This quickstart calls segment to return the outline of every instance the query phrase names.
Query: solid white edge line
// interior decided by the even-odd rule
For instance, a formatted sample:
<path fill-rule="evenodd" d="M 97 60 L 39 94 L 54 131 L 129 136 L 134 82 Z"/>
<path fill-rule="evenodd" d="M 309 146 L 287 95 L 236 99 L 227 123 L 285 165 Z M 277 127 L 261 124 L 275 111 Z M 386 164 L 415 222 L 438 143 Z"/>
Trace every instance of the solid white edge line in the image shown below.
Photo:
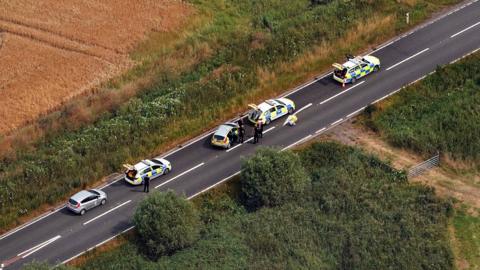
<path fill-rule="evenodd" d="M 167 158 L 167 157 L 172 155 L 179 151 L 184 149 L 193 144 L 205 138 L 213 133 L 213 130 L 211 130 L 209 131 L 197 138 L 192 140 L 192 141 L 187 142 L 187 144 L 183 145 L 180 147 L 163 155 L 161 155 L 155 158 Z M 234 119 L 230 121 L 235 121 L 235 119 Z"/>
<path fill-rule="evenodd" d="M 27 250 L 22 252 L 17 255 L 19 257 L 25 258 L 39 250 L 44 247 L 55 241 L 60 238 L 61 238 L 61 235 L 58 235 L 54 237 L 39 244 Z"/>
<path fill-rule="evenodd" d="M 189 200 L 203 193 L 216 186 L 217 186 L 222 183 L 239 174 L 240 174 L 241 171 L 238 171 L 232 174 L 233 175 L 228 176 L 216 183 L 196 193 L 187 198 Z"/>
<path fill-rule="evenodd" d="M 311 137 L 313 136 L 311 134 L 307 136 L 287 146 L 280 150 L 282 151 L 286 150 L 296 145 L 301 143 L 306 140 L 307 140 Z"/>
<path fill-rule="evenodd" d="M 113 239 L 122 234 L 134 228 L 134 226 L 132 226 L 128 228 L 119 233 L 112 236 L 96 245 L 89 248 L 88 249 L 81 252 L 72 257 L 69 258 L 56 265 L 55 267 L 57 267 L 62 264 L 65 264 L 74 259 L 93 249 L 98 247 Z"/>
<path fill-rule="evenodd" d="M 125 202 L 105 212 L 101 214 L 96 217 L 89 220 L 83 223 L 84 226 L 93 221 L 113 211 L 121 207 L 122 206 L 127 204 L 131 202 L 131 200 L 129 200 Z"/>
<path fill-rule="evenodd" d="M 329 125 L 332 126 L 333 126 L 343 121 L 345 119 L 341 118 L 339 119 L 334 122 Z"/>
<path fill-rule="evenodd" d="M 394 68 L 399 65 L 419 55 L 429 50 L 429 48 L 425 48 L 425 49 L 401 61 L 393 65 L 386 69 L 387 71 L 393 68 Z"/>
<path fill-rule="evenodd" d="M 321 105 L 328 102 L 329 101 L 341 95 L 346 93 L 352 89 L 364 83 L 366 81 L 362 81 L 358 83 L 343 91 L 327 99 L 320 102 L 319 104 Z"/>
<path fill-rule="evenodd" d="M 472 4 L 477 2 L 480 0 L 473 0 L 446 14 L 444 14 L 431 21 L 424 24 L 413 30 L 410 34 L 412 34 L 419 30 L 424 28 L 448 16 L 449 15 L 467 7 Z M 0 240 L 1 240 L 19 231 L 56 212 L 66 207 L 64 206 L 57 209 L 52 212 L 50 212 L 44 216 L 39 218 L 35 220 L 30 223 L 27 223 L 4 234 L 0 236 Z M 296 88 L 292 91 L 288 92 L 281 97 L 285 97 L 294 93 L 332 74 L 332 72 L 329 72 L 318 78 L 310 82 Z M 372 51 L 369 53 L 374 53 L 402 39 L 403 35 L 402 38 L 398 38 L 391 40 Z M 168 156 L 179 150 L 183 149 L 185 146 L 182 147 L 174 151 L 169 153 L 167 152 L 164 157 Z M 460 58 L 455 59 L 457 60 L 463 58 L 471 54 L 472 53 L 468 53 Z M 202 136 L 203 138 L 211 134 L 211 132 L 206 133 L 208 134 Z M 394 92 L 396 92 L 402 89 L 399 89 Z M 119 179 L 113 182 L 121 180 Z M 161 157 L 162 155 L 158 156 Z"/>
<path fill-rule="evenodd" d="M 172 181 L 192 171 L 198 168 L 199 167 L 203 166 L 205 163 L 203 162 L 199 164 L 186 171 L 185 171 L 174 177 L 156 186 L 155 189 L 157 189 L 157 188 L 167 184 Z"/>
<path fill-rule="evenodd" d="M 366 108 L 366 106 L 365 106 L 361 108 L 349 114 L 348 114 L 346 118 L 349 118 L 355 115 L 360 112 Z"/>
<path fill-rule="evenodd" d="M 389 96 L 390 95 L 386 95 L 382 97 L 377 99 L 378 100 L 373 101 L 372 104 L 374 104 L 381 101 Z"/>
<path fill-rule="evenodd" d="M 467 31 L 472 28 L 480 24 L 480 21 L 476 23 L 456 33 L 451 36 L 450 37 L 450 38 L 454 38 L 456 36 L 461 34 L 466 31 Z"/>
<path fill-rule="evenodd" d="M 327 129 L 325 128 L 327 127 L 324 127 L 320 129 L 315 132 L 315 134 L 317 134 L 322 132 Z"/>

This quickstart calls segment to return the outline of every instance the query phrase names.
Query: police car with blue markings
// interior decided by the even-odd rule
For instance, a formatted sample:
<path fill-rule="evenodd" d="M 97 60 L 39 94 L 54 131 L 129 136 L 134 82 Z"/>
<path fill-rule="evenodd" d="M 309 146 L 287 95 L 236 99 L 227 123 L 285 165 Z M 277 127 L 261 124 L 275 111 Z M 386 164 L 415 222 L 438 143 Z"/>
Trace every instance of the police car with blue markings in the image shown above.
<path fill-rule="evenodd" d="M 248 106 L 252 109 L 248 115 L 249 121 L 253 123 L 260 121 L 265 125 L 269 124 L 274 120 L 286 115 L 293 113 L 295 109 L 295 105 L 293 101 L 289 99 L 285 98 L 274 99 L 268 100 L 258 105 L 251 104 Z"/>
<path fill-rule="evenodd" d="M 357 56 L 358 57 L 347 56 L 348 61 L 343 64 L 334 63 L 333 66 L 335 69 L 333 73 L 333 79 L 343 84 L 350 83 L 355 83 L 359 79 L 371 73 L 376 72 L 380 69 L 380 60 L 373 56 L 368 55 L 363 57 Z"/>
<path fill-rule="evenodd" d="M 144 178 L 148 176 L 151 179 L 155 178 L 161 175 L 166 175 L 171 171 L 172 167 L 170 162 L 162 158 L 155 158 L 148 160 L 144 160 L 134 165 L 124 164 L 124 166 L 127 170 L 125 172 L 125 178 L 124 176 L 125 181 L 133 185 L 142 185 Z"/>

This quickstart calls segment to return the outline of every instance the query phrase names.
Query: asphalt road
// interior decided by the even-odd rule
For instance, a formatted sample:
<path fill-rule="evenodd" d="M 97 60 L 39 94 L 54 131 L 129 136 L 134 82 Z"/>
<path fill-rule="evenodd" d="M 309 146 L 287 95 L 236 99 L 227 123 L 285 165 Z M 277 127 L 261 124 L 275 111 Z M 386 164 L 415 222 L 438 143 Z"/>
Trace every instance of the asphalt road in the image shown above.
<path fill-rule="evenodd" d="M 480 2 L 476 1 L 466 6 L 453 10 L 376 50 L 371 54 L 380 58 L 382 66 L 380 71 L 357 81 L 355 85 L 347 85 L 344 89 L 328 75 L 308 83 L 292 91 L 286 96 L 296 102 L 299 121 L 295 127 L 283 126 L 284 118 L 276 121 L 265 128 L 265 135 L 259 144 L 244 143 L 229 150 L 212 149 L 209 144 L 209 134 L 193 140 L 182 148 L 171 151 L 165 157 L 172 162 L 173 170 L 168 176 L 159 177 L 151 182 L 151 189 L 164 190 L 171 189 L 190 198 L 226 180 L 240 171 L 240 158 L 253 154 L 257 146 L 275 146 L 285 149 L 292 147 L 297 143 L 310 139 L 360 112 L 366 106 L 396 92 L 402 87 L 432 72 L 439 65 L 447 64 L 479 48 L 480 44 Z M 101 244 L 121 233 L 132 228 L 131 218 L 136 205 L 146 195 L 142 192 L 142 187 L 132 187 L 121 180 L 110 184 L 102 189 L 108 194 L 109 200 L 105 206 L 94 209 L 81 216 L 74 215 L 64 208 L 45 215 L 0 237 L 0 262 L 4 264 L 4 269 L 19 269 L 23 264 L 33 260 L 49 262 L 53 264 L 67 261 L 89 249 Z"/>

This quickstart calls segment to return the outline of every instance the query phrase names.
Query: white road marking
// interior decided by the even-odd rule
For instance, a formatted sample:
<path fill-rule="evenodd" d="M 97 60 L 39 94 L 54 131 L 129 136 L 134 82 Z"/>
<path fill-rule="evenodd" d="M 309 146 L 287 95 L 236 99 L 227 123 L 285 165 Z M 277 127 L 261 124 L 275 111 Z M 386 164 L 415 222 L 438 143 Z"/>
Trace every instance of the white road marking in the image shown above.
<path fill-rule="evenodd" d="M 132 226 L 128 228 L 117 234 L 116 234 L 109 238 L 92 247 L 88 248 L 87 250 L 83 251 L 64 261 L 56 265 L 56 267 L 57 267 L 62 264 L 65 264 L 74 259 L 80 256 L 89 251 L 93 250 L 93 249 L 98 247 L 113 239 L 122 234 L 134 228 L 134 226 Z"/>
<path fill-rule="evenodd" d="M 329 125 L 332 126 L 333 126 L 343 121 L 345 119 L 341 118 L 339 119 L 334 122 Z"/>
<path fill-rule="evenodd" d="M 454 38 L 456 36 L 461 34 L 466 31 L 467 31 L 472 28 L 480 24 L 480 22 L 478 22 L 474 24 L 456 33 L 451 36 L 450 37 L 450 38 Z"/>
<path fill-rule="evenodd" d="M 308 104 L 296 111 L 295 112 L 293 115 L 295 115 L 308 108 L 313 105 L 311 104 L 313 103 L 310 103 Z M 283 124 L 284 127 L 286 125 L 288 121 L 288 116 L 287 118 Z"/>
<path fill-rule="evenodd" d="M 343 94 L 344 94 L 354 88 L 364 83 L 366 81 L 362 81 L 358 83 L 343 91 L 319 103 L 321 105 Z"/>
<path fill-rule="evenodd" d="M 324 127 L 320 129 L 315 132 L 315 134 L 318 134 L 324 131 L 325 129 L 326 131 L 326 127 Z"/>
<path fill-rule="evenodd" d="M 378 99 L 371 103 L 374 104 L 381 101 L 389 96 L 390 95 L 386 95 Z"/>
<path fill-rule="evenodd" d="M 346 116 L 348 117 L 345 118 L 349 118 L 355 115 L 365 109 L 367 107 L 363 107 L 353 112 Z"/>
<path fill-rule="evenodd" d="M 237 171 L 231 175 L 210 186 L 194 194 L 189 197 L 188 196 L 188 201 L 189 200 L 208 190 L 213 188 L 218 185 L 224 182 L 237 175 L 241 173 L 241 171 Z"/>
<path fill-rule="evenodd" d="M 155 187 L 155 189 L 164 185 L 165 185 L 170 182 L 196 169 L 199 167 L 203 166 L 205 163 L 201 162 L 203 163 L 201 163 L 186 171 L 185 171 L 178 175 L 160 184 Z"/>
<path fill-rule="evenodd" d="M 243 142 L 245 143 L 239 144 L 225 151 L 228 152 L 229 152 L 242 145 L 243 145 L 248 142 L 254 139 L 252 138 L 254 137 L 252 137 L 248 139 Z M 264 131 L 263 134 L 264 134 L 274 129 L 275 127 L 276 126 L 272 126 L 272 127 Z"/>
<path fill-rule="evenodd" d="M 210 131 L 205 134 L 189 142 L 181 147 L 178 148 L 168 153 L 162 157 L 163 156 L 158 156 L 158 158 L 165 158 L 171 155 L 172 155 L 177 152 L 205 138 L 213 133 L 213 131 Z M 234 121 L 236 120 L 231 120 Z"/>
<path fill-rule="evenodd" d="M 269 128 L 262 133 L 264 134 L 276 128 L 274 127 L 276 126 L 273 126 Z"/>
<path fill-rule="evenodd" d="M 41 249 L 46 246 L 50 244 L 60 238 L 62 237 L 59 235 L 58 235 L 54 237 L 33 247 L 27 250 L 22 252 L 17 255 L 19 257 L 25 258 Z"/>
<path fill-rule="evenodd" d="M 429 48 L 427 48 L 423 50 L 403 60 L 393 65 L 386 69 L 387 71 L 407 61 L 425 52 L 429 50 Z"/>
<path fill-rule="evenodd" d="M 328 76 L 332 74 L 334 72 L 328 72 L 328 73 L 321 75 L 321 77 L 316 78 L 312 81 L 299 86 L 299 87 L 293 89 L 293 90 L 286 93 L 279 97 L 284 98 L 293 94 L 309 86 L 314 83 L 315 83 Z"/>
<path fill-rule="evenodd" d="M 83 223 L 83 225 L 85 225 L 105 215 L 121 207 L 122 206 L 127 204 L 131 202 L 131 200 L 129 200 L 125 202 L 105 212 L 96 217 L 91 219 L 88 221 Z"/>
<path fill-rule="evenodd" d="M 228 152 L 229 152 L 235 149 L 240 146 L 241 146 L 248 141 L 244 141 L 243 143 L 240 143 L 235 146 L 230 148 L 225 151 Z"/>
<path fill-rule="evenodd" d="M 285 147 L 280 151 L 282 151 L 286 150 L 296 145 L 301 143 L 302 142 L 307 140 L 311 137 L 313 136 L 311 134 L 307 136 L 289 145 Z"/>

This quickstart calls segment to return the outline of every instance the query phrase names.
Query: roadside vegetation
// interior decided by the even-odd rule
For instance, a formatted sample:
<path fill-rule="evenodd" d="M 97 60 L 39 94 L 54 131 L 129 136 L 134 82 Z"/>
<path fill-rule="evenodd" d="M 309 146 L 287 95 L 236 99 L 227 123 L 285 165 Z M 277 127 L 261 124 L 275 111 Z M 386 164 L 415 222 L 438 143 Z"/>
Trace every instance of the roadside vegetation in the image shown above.
<path fill-rule="evenodd" d="M 329 66 L 332 62 L 342 58 L 345 53 L 354 52 L 392 36 L 407 27 L 404 22 L 404 12 L 411 12 L 411 23 L 417 23 L 439 8 L 458 1 L 395 1 L 391 0 L 373 1 L 252 1 L 192 0 L 191 2 L 202 16 L 198 23 L 183 41 L 157 54 L 155 49 L 161 43 L 148 43 L 139 52 L 145 64 L 132 71 L 109 86 L 119 87 L 148 75 L 152 80 L 121 105 L 111 107 L 108 111 L 95 113 L 86 123 L 59 130 L 39 139 L 28 147 L 19 147 L 14 154 L 3 157 L 0 163 L 0 228 L 5 229 L 20 222 L 22 216 L 28 216 L 31 211 L 46 204 L 55 204 L 72 192 L 95 182 L 102 177 L 119 170 L 122 163 L 129 162 L 157 153 L 181 139 L 196 134 L 244 109 L 247 103 L 282 92 Z"/>
<path fill-rule="evenodd" d="M 478 137 L 480 133 L 480 53 L 476 53 L 454 64 L 437 68 L 436 72 L 420 82 L 406 88 L 385 102 L 370 107 L 366 114 L 366 122 L 369 127 L 378 132 L 390 143 L 397 147 L 406 148 L 425 156 L 431 155 L 438 151 L 449 160 L 462 164 L 468 168 L 480 170 L 480 141 Z"/>
<path fill-rule="evenodd" d="M 199 236 L 190 246 L 152 260 L 145 249 L 145 241 L 137 234 L 128 235 L 128 241 L 118 247 L 104 253 L 90 253 L 81 265 L 75 265 L 79 269 L 285 269 L 453 269 L 453 257 L 449 244 L 447 225 L 452 212 L 452 204 L 435 196 L 432 188 L 408 183 L 404 173 L 393 169 L 373 156 L 367 155 L 357 149 L 333 143 L 316 143 L 298 152 L 279 152 L 275 149 L 263 149 L 241 165 L 244 172 L 235 181 L 194 199 L 195 209 L 190 215 L 200 217 Z M 284 199 L 274 204 L 250 205 L 250 201 L 261 196 L 268 196 L 270 188 Z M 285 170 L 274 165 L 282 162 L 297 164 L 296 170 Z M 172 211 L 175 220 L 186 220 L 185 211 Z M 151 204 L 148 198 L 151 209 L 168 207 L 168 203 Z M 269 175 L 285 175 L 275 183 L 270 182 Z M 297 196 L 283 196 L 293 191 Z M 150 197 L 171 196 L 167 193 Z M 253 164 L 252 159 L 261 164 Z M 147 214 L 144 219 L 152 219 Z M 183 226 L 189 223 L 178 222 Z"/>

